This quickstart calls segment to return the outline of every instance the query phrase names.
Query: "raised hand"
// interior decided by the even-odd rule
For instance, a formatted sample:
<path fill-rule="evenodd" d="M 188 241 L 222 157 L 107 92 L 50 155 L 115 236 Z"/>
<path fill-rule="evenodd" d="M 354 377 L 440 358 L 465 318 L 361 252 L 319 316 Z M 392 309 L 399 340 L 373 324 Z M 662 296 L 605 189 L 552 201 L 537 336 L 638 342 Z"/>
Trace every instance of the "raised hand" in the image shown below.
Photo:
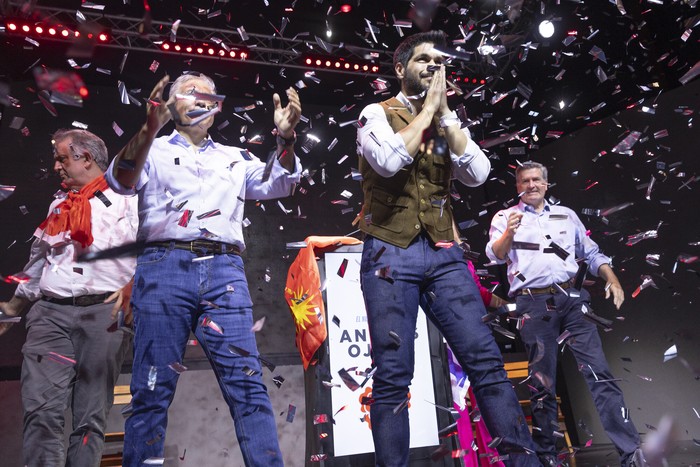
<path fill-rule="evenodd" d="M 289 101 L 285 107 L 282 107 L 280 96 L 276 93 L 273 95 L 274 111 L 274 122 L 279 135 L 284 138 L 292 138 L 295 128 L 301 117 L 301 106 L 300 99 L 295 89 L 291 87 L 286 90 L 286 94 Z"/>
<path fill-rule="evenodd" d="M 167 106 L 175 101 L 175 96 L 170 96 L 170 99 L 166 103 L 163 99 L 164 90 L 168 83 L 170 78 L 167 74 L 156 84 L 151 93 L 147 105 L 147 120 L 146 124 L 149 132 L 153 134 L 157 134 L 163 126 L 171 120 L 172 116 Z"/>

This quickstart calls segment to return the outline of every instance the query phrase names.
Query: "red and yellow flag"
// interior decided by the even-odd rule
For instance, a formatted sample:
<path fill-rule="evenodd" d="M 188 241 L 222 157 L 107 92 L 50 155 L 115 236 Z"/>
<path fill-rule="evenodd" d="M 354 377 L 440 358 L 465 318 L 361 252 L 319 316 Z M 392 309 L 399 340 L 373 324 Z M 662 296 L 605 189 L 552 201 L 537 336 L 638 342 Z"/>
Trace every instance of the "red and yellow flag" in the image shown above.
<path fill-rule="evenodd" d="M 295 322 L 296 330 L 296 344 L 301 356 L 304 368 L 307 369 L 315 353 L 327 337 L 326 319 L 321 290 L 320 277 L 314 249 L 335 246 L 361 244 L 360 240 L 350 237 L 332 237 L 310 236 L 305 239 L 307 246 L 300 250 L 295 260 L 289 268 L 285 290 L 285 297 Z"/>

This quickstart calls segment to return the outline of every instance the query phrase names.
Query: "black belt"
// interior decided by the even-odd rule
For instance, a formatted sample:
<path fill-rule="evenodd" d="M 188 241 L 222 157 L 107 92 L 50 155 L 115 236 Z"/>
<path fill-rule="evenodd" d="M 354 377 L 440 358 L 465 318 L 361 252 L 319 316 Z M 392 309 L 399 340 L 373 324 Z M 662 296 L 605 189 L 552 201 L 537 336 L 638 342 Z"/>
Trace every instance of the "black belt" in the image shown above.
<path fill-rule="evenodd" d="M 560 293 L 560 288 L 566 290 L 572 286 L 569 281 L 543 288 L 526 288 L 518 290 L 515 293 L 516 296 L 525 295 L 552 294 Z"/>
<path fill-rule="evenodd" d="M 146 247 L 161 247 L 185 250 L 198 254 L 231 254 L 240 255 L 240 248 L 236 245 L 225 243 L 206 240 L 195 240 L 191 241 L 168 241 L 150 242 L 146 244 Z"/>
<path fill-rule="evenodd" d="M 108 297 L 115 292 L 106 292 L 101 294 L 84 295 L 75 297 L 68 297 L 62 298 L 46 296 L 42 296 L 41 300 L 60 305 L 68 305 L 85 307 L 103 303 Z"/>

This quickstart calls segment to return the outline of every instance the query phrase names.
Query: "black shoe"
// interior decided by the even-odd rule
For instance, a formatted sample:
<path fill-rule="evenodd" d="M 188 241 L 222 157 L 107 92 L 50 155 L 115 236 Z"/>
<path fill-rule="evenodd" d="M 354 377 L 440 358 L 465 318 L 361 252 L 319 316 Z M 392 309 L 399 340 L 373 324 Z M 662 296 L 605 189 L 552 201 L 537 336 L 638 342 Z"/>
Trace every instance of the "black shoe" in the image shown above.
<path fill-rule="evenodd" d="M 561 461 L 554 455 L 538 455 L 540 461 L 544 467 L 568 467 L 569 463 L 565 461 Z"/>
<path fill-rule="evenodd" d="M 630 458 L 627 467 L 645 467 L 649 466 L 646 460 L 643 452 L 641 448 L 637 448 L 633 454 Z"/>

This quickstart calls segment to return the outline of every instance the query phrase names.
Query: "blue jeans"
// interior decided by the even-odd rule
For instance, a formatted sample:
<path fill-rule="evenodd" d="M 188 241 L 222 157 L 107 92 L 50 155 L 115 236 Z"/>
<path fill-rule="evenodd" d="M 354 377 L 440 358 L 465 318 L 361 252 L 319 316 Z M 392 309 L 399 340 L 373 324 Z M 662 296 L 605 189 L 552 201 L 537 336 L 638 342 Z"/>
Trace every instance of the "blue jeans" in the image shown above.
<path fill-rule="evenodd" d="M 510 457 L 504 463 L 510 466 L 540 466 L 520 405 L 503 366 L 502 356 L 488 326 L 481 321 L 486 312 L 476 285 L 470 274 L 461 249 L 455 245 L 450 248 L 436 248 L 429 238 L 421 235 L 404 249 L 370 236 L 365 240 L 361 266 L 361 282 L 368 318 L 373 360 L 377 370 L 374 376 L 372 397 L 374 401 L 370 409 L 376 466 L 408 466 L 410 434 L 407 409 L 396 410 L 407 398 L 414 370 L 414 337 L 419 304 L 444 336 L 469 378 L 484 419 L 492 436 L 503 438 L 497 449 Z"/>
<path fill-rule="evenodd" d="M 603 426 L 621 456 L 621 465 L 627 465 L 633 453 L 640 445 L 640 437 L 632 421 L 622 414 L 626 409 L 621 389 L 614 381 L 603 351 L 601 341 L 595 325 L 583 315 L 582 306 L 590 307 L 590 294 L 585 290 L 581 290 L 580 297 L 570 297 L 565 293 L 524 295 L 517 297 L 517 312 L 520 316 L 527 314 L 528 318 L 524 320 L 519 334 L 527 348 L 531 378 L 528 384 L 535 388 L 531 396 L 533 427 L 538 427 L 533 436 L 539 455 L 556 455 L 555 436 L 552 429 L 559 429 L 556 396 L 556 368 L 558 352 L 557 337 L 567 329 L 571 334 L 566 343 L 573 353 L 582 374 L 591 392 Z M 554 311 L 547 311 L 547 300 L 555 307 Z"/>
<path fill-rule="evenodd" d="M 283 466 L 274 417 L 266 388 L 261 379 L 261 368 L 253 330 L 252 305 L 240 255 L 218 254 L 209 259 L 193 262 L 197 255 L 188 251 L 162 247 L 148 247 L 138 258 L 132 299 L 135 321 L 134 356 L 131 386 L 133 412 L 126 422 L 124 456 L 124 467 L 140 467 L 147 458 L 163 456 L 168 410 L 174 395 L 179 375 L 171 366 L 182 361 L 190 331 L 194 333 L 211 364 L 234 422 L 238 440 L 246 466 Z M 229 350 L 230 344 L 244 350 L 235 353 Z M 240 355 L 249 351 L 249 356 Z"/>

